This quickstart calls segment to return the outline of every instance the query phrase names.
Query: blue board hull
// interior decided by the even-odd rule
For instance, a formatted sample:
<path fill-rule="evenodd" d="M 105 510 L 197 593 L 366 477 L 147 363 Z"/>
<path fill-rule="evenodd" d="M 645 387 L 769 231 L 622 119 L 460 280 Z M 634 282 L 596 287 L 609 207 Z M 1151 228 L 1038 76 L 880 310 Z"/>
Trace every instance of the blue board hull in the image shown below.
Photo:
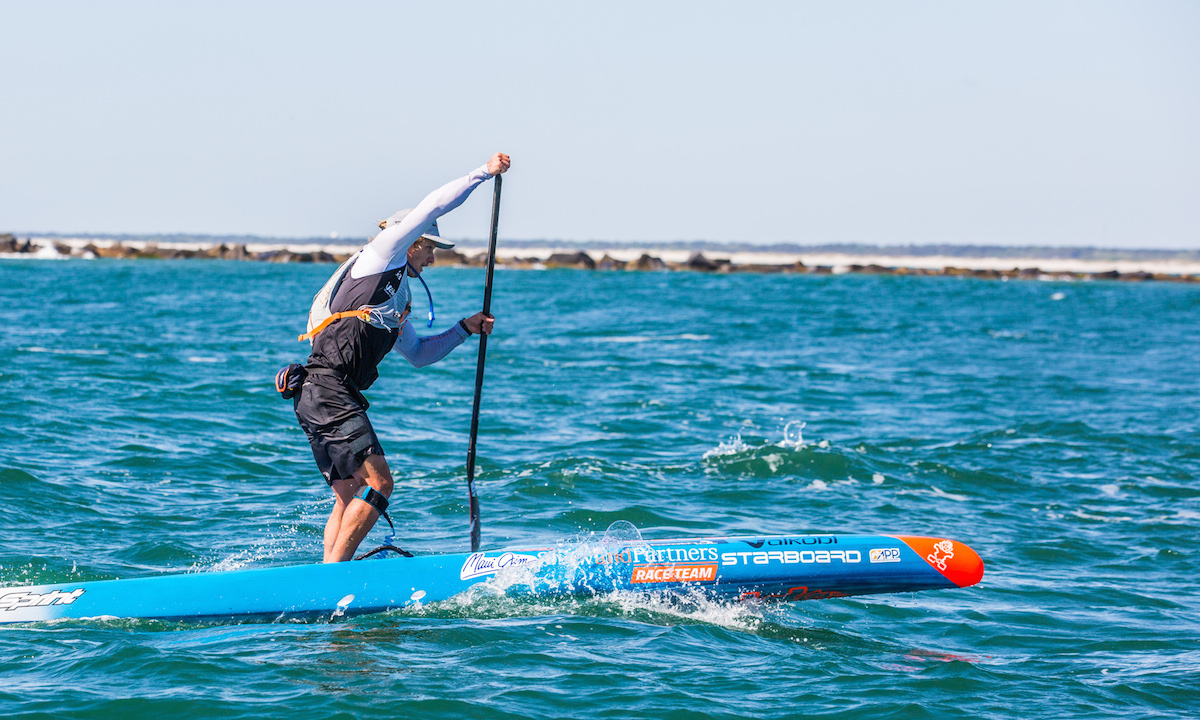
<path fill-rule="evenodd" d="M 311 564 L 235 571 L 166 575 L 141 578 L 0 588 L 0 623 L 27 623 L 69 618 L 237 619 L 242 618 L 368 613 L 448 599 L 481 584 L 511 596 L 597 595 L 619 590 L 687 592 L 698 590 L 710 596 L 786 601 L 963 587 L 979 582 L 984 566 L 977 553 L 961 543 L 939 538 L 897 536 L 803 535 L 666 540 L 624 544 L 602 543 L 563 549 L 518 549 L 468 554 L 448 554 L 328 564 Z"/>

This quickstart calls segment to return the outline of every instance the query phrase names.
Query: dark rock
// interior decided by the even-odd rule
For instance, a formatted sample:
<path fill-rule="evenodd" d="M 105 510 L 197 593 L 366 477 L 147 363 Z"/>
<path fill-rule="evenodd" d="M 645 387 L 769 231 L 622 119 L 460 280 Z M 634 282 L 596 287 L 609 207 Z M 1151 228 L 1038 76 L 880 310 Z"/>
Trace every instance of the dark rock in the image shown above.
<path fill-rule="evenodd" d="M 1116 280 L 1120 278 L 1120 273 L 1116 270 L 1104 272 L 1093 273 L 1089 276 L 1095 280 Z"/>
<path fill-rule="evenodd" d="M 317 251 L 312 254 L 313 261 L 319 263 L 332 263 L 336 262 L 335 257 L 330 253 L 323 251 Z"/>
<path fill-rule="evenodd" d="M 18 245 L 15 236 L 8 233 L 0 235 L 0 252 L 5 253 L 14 253 L 18 252 Z"/>
<path fill-rule="evenodd" d="M 833 268 L 830 266 L 813 266 L 809 271 L 810 274 L 832 274 Z"/>
<path fill-rule="evenodd" d="M 869 264 L 865 266 L 851 265 L 851 271 L 863 274 L 894 274 L 894 269 L 874 264 Z"/>
<path fill-rule="evenodd" d="M 1042 273 L 1039 268 L 1024 268 L 1019 271 L 1018 276 L 1024 278 L 1034 278 L 1039 277 Z"/>
<path fill-rule="evenodd" d="M 1129 273 L 1121 273 L 1119 279 L 1123 281 L 1145 281 L 1154 279 L 1154 275 L 1148 272 L 1142 271 Z"/>
<path fill-rule="evenodd" d="M 95 252 L 98 257 L 107 258 L 124 259 L 136 257 L 138 253 L 134 248 L 124 246 L 118 242 L 108 247 L 97 248 Z"/>
<path fill-rule="evenodd" d="M 691 270 L 705 272 L 711 272 L 717 270 L 718 265 L 705 257 L 702 252 L 694 252 L 684 264 L 683 267 Z"/>
<path fill-rule="evenodd" d="M 651 256 L 648 254 L 644 254 L 639 258 L 626 268 L 629 269 L 644 271 L 659 271 L 668 269 L 666 263 L 660 258 Z"/>
<path fill-rule="evenodd" d="M 1000 273 L 993 269 L 980 269 L 973 272 L 974 277 L 989 279 L 997 279 L 1000 277 Z"/>
<path fill-rule="evenodd" d="M 218 256 L 222 259 L 241 260 L 246 260 L 251 257 L 244 244 L 236 244 L 231 247 L 221 246 L 225 250 Z"/>
<path fill-rule="evenodd" d="M 750 273 L 769 274 L 790 273 L 796 271 L 794 265 L 751 264 L 736 264 L 728 263 L 720 266 L 718 271 L 724 273 Z"/>
<path fill-rule="evenodd" d="M 267 256 L 272 256 L 289 251 L 285 250 L 276 252 L 271 251 L 254 255 L 249 252 L 244 244 L 235 244 L 231 246 L 221 244 L 217 246 L 196 252 L 192 257 L 200 257 L 230 260 L 249 260 L 254 259 L 263 260 Z"/>
<path fill-rule="evenodd" d="M 454 265 L 464 265 L 468 264 L 468 260 L 466 256 L 459 252 L 452 249 L 446 249 L 436 248 L 434 254 L 435 264 Z"/>
<path fill-rule="evenodd" d="M 295 253 L 289 250 L 285 249 L 274 254 L 274 256 L 268 259 L 268 262 L 287 263 L 311 263 L 315 260 L 311 253 Z"/>
<path fill-rule="evenodd" d="M 549 256 L 543 263 L 548 268 L 561 268 L 584 269 L 594 270 L 596 266 L 595 261 L 584 252 L 580 251 L 575 253 L 556 253 Z"/>
<path fill-rule="evenodd" d="M 620 261 L 613 258 L 606 253 L 597 264 L 596 267 L 600 270 L 622 270 L 629 264 L 626 262 Z"/>

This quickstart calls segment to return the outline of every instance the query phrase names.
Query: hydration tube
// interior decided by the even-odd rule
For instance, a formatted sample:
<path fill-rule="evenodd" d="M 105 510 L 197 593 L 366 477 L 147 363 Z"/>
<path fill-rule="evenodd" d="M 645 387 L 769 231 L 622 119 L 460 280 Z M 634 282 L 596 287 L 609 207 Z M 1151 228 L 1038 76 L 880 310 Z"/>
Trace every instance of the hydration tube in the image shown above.
<path fill-rule="evenodd" d="M 434 306 L 431 293 L 429 288 L 422 276 L 419 274 L 415 277 L 420 281 L 426 292 L 429 304 L 428 321 L 427 327 L 432 327 L 435 319 Z"/>

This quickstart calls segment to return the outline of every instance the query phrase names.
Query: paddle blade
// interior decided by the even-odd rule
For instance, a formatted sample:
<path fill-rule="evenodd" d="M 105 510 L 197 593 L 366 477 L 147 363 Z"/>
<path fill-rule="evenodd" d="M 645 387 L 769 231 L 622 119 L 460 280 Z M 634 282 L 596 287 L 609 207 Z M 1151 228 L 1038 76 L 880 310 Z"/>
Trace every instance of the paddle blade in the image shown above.
<path fill-rule="evenodd" d="M 479 504 L 478 497 L 472 494 L 470 497 L 470 510 L 471 526 L 470 531 L 471 551 L 476 553 L 479 549 L 481 533 Z"/>

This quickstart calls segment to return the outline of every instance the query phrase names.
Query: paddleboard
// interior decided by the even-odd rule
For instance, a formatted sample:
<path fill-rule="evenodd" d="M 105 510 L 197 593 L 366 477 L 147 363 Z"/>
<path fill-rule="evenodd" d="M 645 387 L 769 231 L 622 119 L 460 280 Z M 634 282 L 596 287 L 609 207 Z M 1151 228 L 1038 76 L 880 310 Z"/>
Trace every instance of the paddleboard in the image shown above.
<path fill-rule="evenodd" d="M 510 596 L 584 596 L 619 592 L 703 593 L 712 597 L 769 601 L 793 601 L 965 587 L 978 583 L 984 574 L 983 561 L 969 546 L 944 538 L 891 535 L 836 535 L 830 534 L 590 543 L 539 549 L 509 549 L 485 552 L 396 557 L 329 564 L 308 564 L 217 572 L 202 572 L 0 588 L 0 624 L 95 618 L 145 618 L 179 620 L 229 620 L 348 615 L 377 612 L 440 601 L 471 590 L 500 593 Z"/>

